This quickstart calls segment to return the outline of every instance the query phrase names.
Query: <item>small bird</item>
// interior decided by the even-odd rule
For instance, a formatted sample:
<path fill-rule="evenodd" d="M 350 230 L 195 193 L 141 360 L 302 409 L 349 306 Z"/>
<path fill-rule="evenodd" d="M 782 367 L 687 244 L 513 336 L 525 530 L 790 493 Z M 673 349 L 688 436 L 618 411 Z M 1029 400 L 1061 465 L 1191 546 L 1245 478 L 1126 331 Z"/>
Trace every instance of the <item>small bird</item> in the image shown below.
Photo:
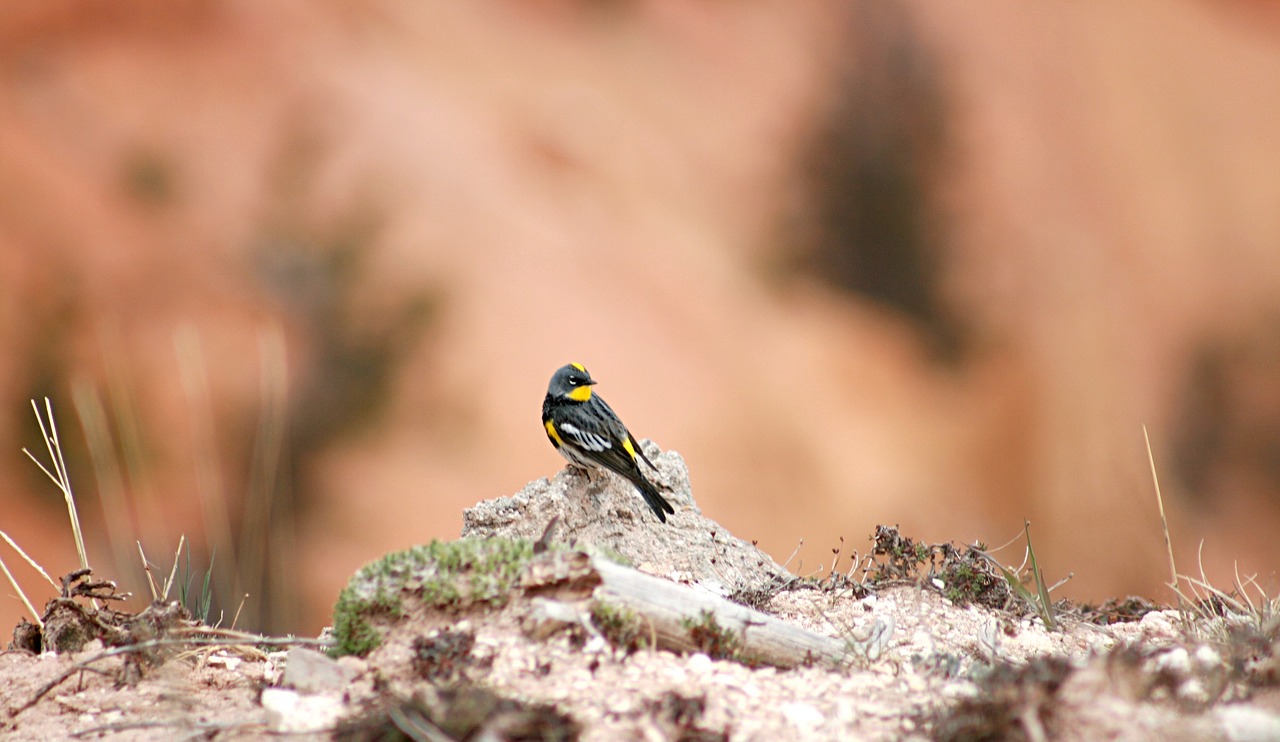
<path fill-rule="evenodd" d="M 597 383 L 582 364 L 572 363 L 559 368 L 552 377 L 543 403 L 542 418 L 545 430 L 552 444 L 571 465 L 588 471 L 593 468 L 605 468 L 625 478 L 635 486 L 661 522 L 666 523 L 666 513 L 674 514 L 674 508 L 645 476 L 638 463 L 641 459 L 652 469 L 657 470 L 626 427 L 606 402 L 590 388 Z"/>

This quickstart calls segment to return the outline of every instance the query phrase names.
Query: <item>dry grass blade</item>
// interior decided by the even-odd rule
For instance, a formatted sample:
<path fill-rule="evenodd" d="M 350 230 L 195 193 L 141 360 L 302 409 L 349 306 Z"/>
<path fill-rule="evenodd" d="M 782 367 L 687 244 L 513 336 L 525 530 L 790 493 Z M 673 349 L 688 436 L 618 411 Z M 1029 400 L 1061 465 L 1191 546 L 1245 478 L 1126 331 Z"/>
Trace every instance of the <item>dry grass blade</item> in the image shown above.
<path fill-rule="evenodd" d="M 42 630 L 44 627 L 41 617 L 16 581 L 4 560 L 0 557 L 0 568 L 4 573 L 10 584 L 14 589 L 25 606 L 34 619 L 34 621 Z"/>
<path fill-rule="evenodd" d="M 131 561 L 129 543 L 138 541 L 133 524 L 132 509 L 129 503 L 121 470 L 116 457 L 117 443 L 111 431 L 106 410 L 94 384 L 81 377 L 73 383 L 72 400 L 77 413 L 97 482 L 102 519 L 117 569 Z"/>
<path fill-rule="evenodd" d="M 192 326 L 184 326 L 175 333 L 174 343 L 180 370 L 180 378 L 191 422 L 192 449 L 199 453 L 195 458 L 196 489 L 199 499 L 205 534 L 205 547 L 227 554 L 236 554 L 226 488 L 219 463 L 213 452 L 217 450 L 217 439 L 213 406 L 202 344 L 197 332 Z M 235 570 L 236 560 L 232 558 L 229 584 L 238 586 L 241 581 Z"/>
<path fill-rule="evenodd" d="M 159 591 L 154 579 L 151 569 L 152 565 L 145 555 L 141 542 L 136 542 L 139 555 L 142 562 L 143 570 L 147 580 L 152 602 L 159 600 Z"/>
<path fill-rule="evenodd" d="M 1197 556 L 1199 565 L 1200 577 L 1196 578 L 1181 574 L 1180 579 L 1188 584 L 1196 598 L 1192 603 L 1196 606 L 1196 610 L 1207 618 L 1211 616 L 1212 610 L 1207 607 L 1214 600 L 1231 612 L 1242 615 L 1249 615 L 1250 612 L 1246 606 L 1228 593 L 1212 585 L 1205 572 L 1203 565 L 1203 550 L 1204 544 L 1203 539 L 1200 544 Z M 1178 596 L 1183 597 L 1180 590 Z"/>
<path fill-rule="evenodd" d="M 1147 427 L 1143 424 L 1143 433 L 1159 509 L 1160 518 L 1170 566 L 1171 581 L 1170 586 L 1178 596 L 1180 601 L 1184 598 L 1179 588 L 1179 577 L 1176 568 L 1170 533 L 1157 472 Z"/>
<path fill-rule="evenodd" d="M 287 491 L 285 466 L 289 432 L 289 400 L 287 352 L 283 329 L 278 323 L 260 331 L 260 413 L 253 442 L 247 494 L 239 537 L 238 563 L 242 565 L 239 584 L 242 592 L 259 595 L 285 592 L 288 586 L 279 584 L 288 570 L 276 562 L 289 547 L 280 540 L 283 521 L 287 520 L 288 503 L 282 499 Z"/>
<path fill-rule="evenodd" d="M 176 581 L 177 572 L 185 544 L 185 534 L 181 534 L 174 556 L 170 572 L 166 578 L 162 579 L 161 583 L 157 586 L 152 570 L 156 566 L 147 559 L 141 543 L 137 542 L 138 551 L 141 558 L 144 570 L 153 602 L 167 602 L 172 588 Z"/>
<path fill-rule="evenodd" d="M 60 443 L 50 400 L 44 397 L 48 426 L 46 423 L 35 400 L 30 400 L 51 459 L 52 472 L 43 464 L 25 447 L 21 450 L 50 478 L 63 494 L 66 502 L 81 569 L 89 568 L 82 532 L 70 481 Z"/>
<path fill-rule="evenodd" d="M 1011 546 L 1020 539 L 1024 537 L 1025 534 L 1016 534 L 1003 544 L 997 547 L 985 549 L 984 551 L 989 554 L 995 554 Z M 1024 557 L 1024 566 L 1025 564 L 1025 555 Z"/>
<path fill-rule="evenodd" d="M 234 628 L 238 623 L 242 611 L 249 596 L 249 593 L 244 594 L 240 603 L 237 608 L 232 620 L 231 627 L 234 631 Z"/>
<path fill-rule="evenodd" d="M 33 559 L 5 532 L 0 529 L 0 537 L 33 568 L 42 575 L 51 586 L 56 590 L 60 590 L 60 585 L 50 577 L 48 573 Z"/>
<path fill-rule="evenodd" d="M 164 581 L 161 593 L 162 600 L 167 601 L 176 578 L 179 561 L 185 544 L 185 534 L 181 534 L 168 578 Z"/>

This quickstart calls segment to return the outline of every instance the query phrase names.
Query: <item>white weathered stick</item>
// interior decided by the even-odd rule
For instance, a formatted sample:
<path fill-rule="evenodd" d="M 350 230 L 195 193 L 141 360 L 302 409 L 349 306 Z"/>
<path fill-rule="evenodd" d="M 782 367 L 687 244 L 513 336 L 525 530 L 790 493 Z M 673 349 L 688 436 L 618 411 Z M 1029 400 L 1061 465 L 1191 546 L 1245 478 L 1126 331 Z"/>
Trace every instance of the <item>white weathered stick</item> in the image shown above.
<path fill-rule="evenodd" d="M 699 651 L 690 636 L 689 622 L 701 622 L 703 613 L 710 612 L 718 626 L 739 638 L 742 655 L 764 664 L 785 668 L 811 663 L 837 664 L 848 655 L 846 642 L 795 627 L 768 615 L 706 592 L 648 575 L 597 556 L 592 558 L 591 565 L 602 579 L 602 584 L 596 588 L 595 597 L 607 604 L 624 606 L 652 627 L 659 648 L 683 652 Z"/>

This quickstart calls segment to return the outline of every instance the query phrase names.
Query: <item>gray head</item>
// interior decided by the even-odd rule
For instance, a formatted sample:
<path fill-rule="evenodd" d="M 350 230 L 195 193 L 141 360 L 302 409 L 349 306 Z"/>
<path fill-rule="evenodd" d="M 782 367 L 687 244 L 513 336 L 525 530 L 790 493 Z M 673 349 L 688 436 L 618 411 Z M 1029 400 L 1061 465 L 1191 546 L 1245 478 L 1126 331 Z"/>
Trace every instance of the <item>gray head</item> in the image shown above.
<path fill-rule="evenodd" d="M 590 387 L 597 383 L 582 364 L 576 363 L 570 363 L 557 370 L 553 375 L 549 384 L 547 395 L 553 397 L 563 398 L 578 402 L 586 402 L 591 398 L 592 392 Z"/>

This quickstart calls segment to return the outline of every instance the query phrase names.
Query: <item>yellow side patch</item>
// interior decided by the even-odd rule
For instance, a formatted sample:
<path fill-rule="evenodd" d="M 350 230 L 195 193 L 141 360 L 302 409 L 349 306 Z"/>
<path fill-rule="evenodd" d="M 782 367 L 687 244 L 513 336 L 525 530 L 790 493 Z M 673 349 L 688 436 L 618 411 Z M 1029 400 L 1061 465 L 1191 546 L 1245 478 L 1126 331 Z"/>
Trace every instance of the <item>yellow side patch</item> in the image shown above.
<path fill-rule="evenodd" d="M 579 402 L 586 402 L 592 397 L 592 391 L 590 387 L 585 385 L 576 388 L 567 395 L 570 399 Z"/>
<path fill-rule="evenodd" d="M 579 363 L 573 362 L 575 363 L 568 364 L 577 370 L 583 373 L 588 373 L 583 365 Z"/>
<path fill-rule="evenodd" d="M 632 443 L 631 439 L 629 437 L 623 441 L 623 447 L 631 457 L 634 461 L 636 459 L 637 455 Z"/>
<path fill-rule="evenodd" d="M 544 425 L 548 435 L 553 441 L 557 447 L 562 447 L 564 443 L 558 432 L 555 428 L 553 421 L 547 420 Z"/>

